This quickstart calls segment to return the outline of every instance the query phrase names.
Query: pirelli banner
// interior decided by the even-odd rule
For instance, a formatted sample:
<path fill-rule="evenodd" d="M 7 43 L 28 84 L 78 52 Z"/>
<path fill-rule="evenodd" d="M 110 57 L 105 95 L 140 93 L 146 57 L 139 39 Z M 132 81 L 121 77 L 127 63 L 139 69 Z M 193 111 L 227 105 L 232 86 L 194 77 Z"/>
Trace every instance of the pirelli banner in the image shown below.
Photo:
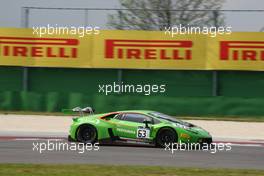
<path fill-rule="evenodd" d="M 172 37 L 162 32 L 128 31 L 120 31 L 116 30 L 108 31 L 102 31 L 98 34 L 88 35 L 81 37 L 77 35 L 45 35 L 41 37 L 33 33 L 32 29 L 1 28 L 0 31 L 0 66 L 49 67 L 93 68 L 120 68 L 143 69 L 160 69 L 183 70 L 249 70 L 264 71 L 264 33 L 250 33 L 252 32 L 238 33 L 234 32 L 229 34 L 212 37 L 204 35 L 179 35 Z"/>

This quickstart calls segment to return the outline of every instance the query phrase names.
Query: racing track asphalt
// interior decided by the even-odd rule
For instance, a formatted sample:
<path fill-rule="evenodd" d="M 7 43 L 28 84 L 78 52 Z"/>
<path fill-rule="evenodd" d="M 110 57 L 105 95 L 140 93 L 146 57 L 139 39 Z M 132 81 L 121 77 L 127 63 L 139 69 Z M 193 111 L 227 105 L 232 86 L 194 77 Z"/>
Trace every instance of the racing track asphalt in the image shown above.
<path fill-rule="evenodd" d="M 103 164 L 126 165 L 154 165 L 163 166 L 186 167 L 213 168 L 234 168 L 257 169 L 264 169 L 264 146 L 232 146 L 232 150 L 230 151 L 212 153 L 203 151 L 177 151 L 173 154 L 169 151 L 159 148 L 148 147 L 110 146 L 100 146 L 100 151 L 87 151 L 81 154 L 76 151 L 44 151 L 43 153 L 39 153 L 39 151 L 33 151 L 33 142 L 42 142 L 37 140 L 22 140 L 0 140 L 0 163 L 53 163 L 60 164 L 64 163 L 85 164 L 83 163 L 92 164 Z"/>

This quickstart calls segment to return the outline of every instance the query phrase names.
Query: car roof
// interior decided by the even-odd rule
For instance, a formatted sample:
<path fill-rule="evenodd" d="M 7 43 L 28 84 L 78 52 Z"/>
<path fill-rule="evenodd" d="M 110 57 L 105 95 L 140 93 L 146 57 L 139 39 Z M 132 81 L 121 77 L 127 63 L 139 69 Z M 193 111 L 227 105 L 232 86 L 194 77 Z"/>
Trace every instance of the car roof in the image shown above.
<path fill-rule="evenodd" d="M 156 111 L 148 110 L 125 110 L 121 111 L 117 111 L 115 112 L 124 113 L 141 113 L 145 114 L 153 112 L 154 112 Z"/>

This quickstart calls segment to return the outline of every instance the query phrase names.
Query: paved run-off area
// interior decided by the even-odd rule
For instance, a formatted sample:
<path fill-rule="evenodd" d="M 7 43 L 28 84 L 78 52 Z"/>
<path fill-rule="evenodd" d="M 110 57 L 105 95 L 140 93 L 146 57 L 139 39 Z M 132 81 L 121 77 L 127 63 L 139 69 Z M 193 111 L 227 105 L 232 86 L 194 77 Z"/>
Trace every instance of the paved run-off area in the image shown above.
<path fill-rule="evenodd" d="M 67 136 L 68 132 L 72 119 L 70 116 L 54 116 L 32 115 L 14 115 L 12 114 L 6 115 L 0 114 L 0 136 L 17 136 L 15 135 L 24 136 L 43 136 L 47 135 L 51 136 Z M 235 140 L 239 139 L 248 140 L 264 141 L 264 122 L 244 122 L 224 121 L 190 120 L 186 120 L 201 127 L 210 132 L 214 139 L 226 139 Z"/>

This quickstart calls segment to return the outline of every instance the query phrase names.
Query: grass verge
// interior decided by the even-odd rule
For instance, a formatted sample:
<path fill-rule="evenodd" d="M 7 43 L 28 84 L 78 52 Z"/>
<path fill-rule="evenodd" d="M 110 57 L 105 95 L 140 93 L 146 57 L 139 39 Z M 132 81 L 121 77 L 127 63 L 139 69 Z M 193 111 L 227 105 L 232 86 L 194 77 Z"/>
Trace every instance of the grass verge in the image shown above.
<path fill-rule="evenodd" d="M 158 175 L 167 176 L 213 176 L 239 176 L 243 175 L 252 176 L 264 176 L 264 170 L 255 170 L 233 169 L 208 169 L 186 168 L 163 167 L 155 166 L 116 166 L 94 165 L 66 165 L 28 164 L 0 164 L 0 176 L 43 176 L 68 176 L 72 175 L 77 176 L 83 175 L 96 176 L 141 176 L 160 176 Z"/>

